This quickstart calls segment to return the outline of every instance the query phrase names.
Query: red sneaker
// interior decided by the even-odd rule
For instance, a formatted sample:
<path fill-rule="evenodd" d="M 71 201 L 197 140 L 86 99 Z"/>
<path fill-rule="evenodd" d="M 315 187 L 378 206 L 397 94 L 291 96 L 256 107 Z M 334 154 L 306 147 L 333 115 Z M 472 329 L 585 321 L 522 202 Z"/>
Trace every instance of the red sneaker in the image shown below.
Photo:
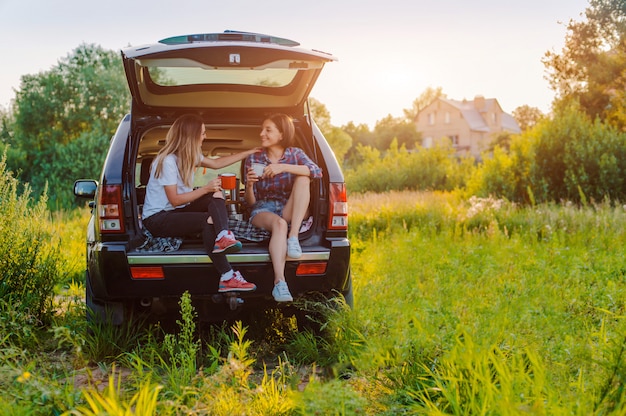
<path fill-rule="evenodd" d="M 226 281 L 220 281 L 219 286 L 218 292 L 222 293 L 226 292 L 239 291 L 253 291 L 256 289 L 256 285 L 252 283 L 247 282 L 243 277 L 239 271 L 235 271 L 233 277 Z"/>
<path fill-rule="evenodd" d="M 235 239 L 233 234 L 230 232 L 218 240 L 216 240 L 214 246 L 213 253 L 220 253 L 224 252 L 229 253 L 236 252 L 240 251 L 242 247 L 242 243 Z"/>

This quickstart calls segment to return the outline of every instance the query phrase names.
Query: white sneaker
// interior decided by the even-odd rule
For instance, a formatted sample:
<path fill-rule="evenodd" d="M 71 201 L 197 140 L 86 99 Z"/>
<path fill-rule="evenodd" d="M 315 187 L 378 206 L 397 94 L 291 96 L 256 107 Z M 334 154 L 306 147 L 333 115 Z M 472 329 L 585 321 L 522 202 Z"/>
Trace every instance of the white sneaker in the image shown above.
<path fill-rule="evenodd" d="M 287 255 L 288 257 L 297 259 L 301 257 L 302 255 L 302 251 L 297 237 L 289 237 L 287 240 Z"/>
<path fill-rule="evenodd" d="M 273 287 L 272 294 L 276 302 L 292 302 L 293 298 L 291 294 L 285 281 L 280 281 Z"/>

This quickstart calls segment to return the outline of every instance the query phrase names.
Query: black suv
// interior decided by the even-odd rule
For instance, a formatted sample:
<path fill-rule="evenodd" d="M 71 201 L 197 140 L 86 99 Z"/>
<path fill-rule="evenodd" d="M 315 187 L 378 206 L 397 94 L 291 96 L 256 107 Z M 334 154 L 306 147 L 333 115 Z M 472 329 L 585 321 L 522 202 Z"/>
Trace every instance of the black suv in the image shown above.
<path fill-rule="evenodd" d="M 74 183 L 74 195 L 91 199 L 92 214 L 87 232 L 86 304 L 91 311 L 120 323 L 132 312 L 168 313 L 177 311 L 180 296 L 188 290 L 202 320 L 224 320 L 242 308 L 268 309 L 277 305 L 272 297 L 273 275 L 266 240 L 258 236 L 245 240 L 241 252 L 228 255 L 228 260 L 249 281 L 257 285 L 257 291 L 232 295 L 218 295 L 218 275 L 197 236 L 186 236 L 175 244 L 152 245 L 151 251 L 146 249 L 146 236 L 140 219 L 150 163 L 164 143 L 166 133 L 175 119 L 186 113 L 199 114 L 205 121 L 207 136 L 201 148 L 207 157 L 218 157 L 258 146 L 261 123 L 270 113 L 281 112 L 292 116 L 297 132 L 297 144 L 323 169 L 323 178 L 311 182 L 310 218 L 300 237 L 303 254 L 300 259 L 287 259 L 286 279 L 295 300 L 321 295 L 331 297 L 342 295 L 350 306 L 353 302 L 347 222 L 347 192 L 342 172 L 331 148 L 311 118 L 308 96 L 324 65 L 337 59 L 324 52 L 300 48 L 298 43 L 287 39 L 252 33 L 227 31 L 223 33 L 187 35 L 164 39 L 155 44 L 126 48 L 121 52 L 132 99 L 130 114 L 124 117 L 111 141 L 99 182 L 82 179 Z M 244 163 L 237 163 L 222 170 L 237 174 L 237 186 L 227 201 L 232 220 L 246 225 L 247 214 L 240 185 Z M 199 168 L 195 175 L 198 187 L 220 172 Z"/>

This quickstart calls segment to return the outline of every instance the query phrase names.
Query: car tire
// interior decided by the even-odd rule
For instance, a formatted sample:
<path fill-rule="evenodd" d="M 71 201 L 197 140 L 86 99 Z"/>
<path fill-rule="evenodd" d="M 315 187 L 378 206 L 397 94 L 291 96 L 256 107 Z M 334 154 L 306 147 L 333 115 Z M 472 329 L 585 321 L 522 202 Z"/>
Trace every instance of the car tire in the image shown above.
<path fill-rule="evenodd" d="M 351 271 L 349 271 L 348 278 L 347 288 L 342 293 L 343 296 L 346 304 L 351 308 L 349 309 L 354 309 L 354 297 L 352 279 L 351 275 Z"/>
<path fill-rule="evenodd" d="M 85 272 L 85 295 L 86 313 L 87 322 L 92 323 L 111 323 L 112 325 L 119 326 L 124 322 L 124 305 L 120 302 L 101 303 L 94 300 L 90 277 L 88 271 Z"/>

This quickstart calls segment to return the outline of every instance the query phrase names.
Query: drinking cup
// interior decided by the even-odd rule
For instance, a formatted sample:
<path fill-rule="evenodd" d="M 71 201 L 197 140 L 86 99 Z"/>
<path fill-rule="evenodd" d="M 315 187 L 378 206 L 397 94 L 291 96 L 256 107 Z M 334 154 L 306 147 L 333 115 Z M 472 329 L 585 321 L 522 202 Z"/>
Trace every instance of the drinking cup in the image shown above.
<path fill-rule="evenodd" d="M 257 177 L 261 177 L 263 174 L 263 170 L 264 172 L 265 165 L 261 163 L 252 163 L 251 165 L 254 172 Z"/>
<path fill-rule="evenodd" d="M 233 173 L 223 173 L 218 176 L 221 180 L 221 188 L 224 189 L 235 189 L 236 187 L 236 175 Z"/>

